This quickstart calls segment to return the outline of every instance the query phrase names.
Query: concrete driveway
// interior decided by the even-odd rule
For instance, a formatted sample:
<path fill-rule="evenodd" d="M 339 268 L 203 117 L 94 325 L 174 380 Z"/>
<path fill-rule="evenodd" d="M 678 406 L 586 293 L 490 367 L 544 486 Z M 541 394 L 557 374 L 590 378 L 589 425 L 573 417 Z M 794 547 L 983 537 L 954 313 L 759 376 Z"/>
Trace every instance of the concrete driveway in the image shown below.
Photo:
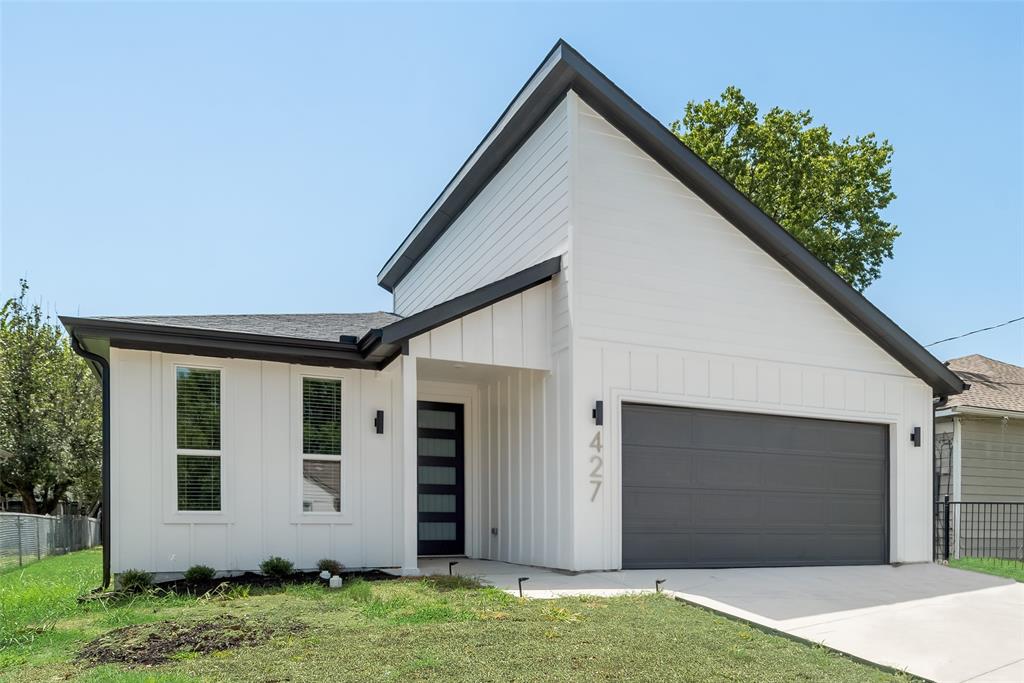
<path fill-rule="evenodd" d="M 576 594 L 613 595 L 653 590 L 655 579 L 666 578 L 663 588 L 679 598 L 868 660 L 937 681 L 989 681 L 1024 682 L 1024 583 L 928 564 L 889 566 L 690 570 L 639 570 L 569 574 L 546 569 L 479 560 L 459 559 L 455 573 L 476 576 L 502 589 L 516 592 L 518 577 L 530 577 L 522 586 L 527 597 L 546 598 Z M 423 559 L 420 568 L 426 573 L 448 573 L 448 559 Z"/>

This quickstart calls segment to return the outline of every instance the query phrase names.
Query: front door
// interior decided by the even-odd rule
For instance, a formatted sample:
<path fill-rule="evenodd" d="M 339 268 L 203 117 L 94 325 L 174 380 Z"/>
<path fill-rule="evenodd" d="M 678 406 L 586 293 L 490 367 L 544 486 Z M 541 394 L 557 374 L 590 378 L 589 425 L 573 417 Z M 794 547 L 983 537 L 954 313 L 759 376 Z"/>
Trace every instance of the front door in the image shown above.
<path fill-rule="evenodd" d="M 459 404 L 419 401 L 418 406 L 417 428 L 418 478 L 417 494 L 418 502 L 418 555 L 464 555 L 464 447 L 463 406 Z"/>

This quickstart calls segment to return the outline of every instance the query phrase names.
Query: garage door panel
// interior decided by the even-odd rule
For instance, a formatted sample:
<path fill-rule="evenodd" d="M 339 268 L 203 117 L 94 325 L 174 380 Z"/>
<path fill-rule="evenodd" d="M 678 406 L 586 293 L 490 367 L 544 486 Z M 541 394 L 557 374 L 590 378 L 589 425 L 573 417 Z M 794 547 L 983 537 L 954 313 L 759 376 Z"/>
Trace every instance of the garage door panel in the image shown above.
<path fill-rule="evenodd" d="M 760 454 L 729 452 L 713 452 L 697 451 L 692 455 L 696 472 L 693 483 L 705 489 L 726 489 L 745 488 L 756 485 L 760 482 L 761 459 Z M 682 458 L 689 457 L 681 453 Z"/>
<path fill-rule="evenodd" d="M 848 492 L 879 493 L 884 486 L 886 473 L 884 462 L 872 461 L 859 461 L 841 460 L 836 462 L 829 468 L 830 476 L 830 489 L 839 492 Z"/>
<path fill-rule="evenodd" d="M 622 472 L 623 476 L 623 565 L 629 567 L 791 566 L 805 564 L 868 564 L 886 561 L 887 473 L 887 426 L 786 417 L 626 404 L 623 408 Z"/>
<path fill-rule="evenodd" d="M 840 425 L 829 430 L 828 452 L 856 458 L 873 460 L 877 458 L 878 453 L 886 447 L 887 431 L 883 428 L 873 425 L 828 423 L 834 425 Z"/>
<path fill-rule="evenodd" d="M 870 498 L 841 496 L 831 499 L 829 509 L 829 524 L 852 527 L 876 528 L 885 522 L 885 514 L 883 508 L 884 498 L 880 496 Z"/>
<path fill-rule="evenodd" d="M 691 513 L 694 492 L 669 489 L 659 489 L 654 487 L 624 491 L 622 499 L 624 529 L 664 529 L 673 530 L 694 524 Z"/>
<path fill-rule="evenodd" d="M 623 471 L 623 485 L 627 487 L 632 486 L 648 486 L 660 480 L 666 480 L 673 488 L 680 484 L 693 483 L 693 454 L 682 450 L 647 446 L 634 446 L 631 452 L 632 462 L 629 471 Z"/>
<path fill-rule="evenodd" d="M 637 406 L 632 410 L 630 424 L 623 424 L 623 442 L 638 446 L 686 447 L 691 445 L 691 416 L 683 416 L 669 425 L 665 425 L 660 408 L 652 406 Z"/>
<path fill-rule="evenodd" d="M 731 526 L 741 522 L 748 524 L 755 523 L 760 515 L 760 504 L 758 500 L 742 492 L 718 492 L 711 494 L 696 494 L 693 498 L 693 508 L 689 515 L 692 520 L 693 528 L 700 529 L 725 526 Z"/>

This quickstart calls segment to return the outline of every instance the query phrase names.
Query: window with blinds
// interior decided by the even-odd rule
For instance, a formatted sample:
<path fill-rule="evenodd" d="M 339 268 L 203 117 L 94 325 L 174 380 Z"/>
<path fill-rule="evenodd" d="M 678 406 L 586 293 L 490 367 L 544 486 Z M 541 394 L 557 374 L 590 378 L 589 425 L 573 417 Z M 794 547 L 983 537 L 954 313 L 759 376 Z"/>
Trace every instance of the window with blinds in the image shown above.
<path fill-rule="evenodd" d="M 303 378 L 302 390 L 303 396 L 303 453 L 321 455 L 341 455 L 341 380 Z"/>
<path fill-rule="evenodd" d="M 177 510 L 182 511 L 195 511 L 208 512 L 221 510 L 221 484 L 222 472 L 221 449 L 221 391 L 219 370 L 180 367 L 176 369 L 176 430 Z"/>
<path fill-rule="evenodd" d="M 341 422 L 342 380 L 304 377 L 302 383 L 302 510 L 306 513 L 341 513 L 342 465 Z"/>

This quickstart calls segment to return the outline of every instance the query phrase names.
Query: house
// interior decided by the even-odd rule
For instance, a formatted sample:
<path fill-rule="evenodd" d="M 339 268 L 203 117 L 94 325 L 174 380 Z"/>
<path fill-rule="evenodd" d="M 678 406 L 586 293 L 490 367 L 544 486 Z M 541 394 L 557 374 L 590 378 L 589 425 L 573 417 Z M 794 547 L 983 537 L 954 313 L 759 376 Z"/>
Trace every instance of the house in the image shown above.
<path fill-rule="evenodd" d="M 227 571 L 252 569 L 273 553 L 305 569 L 327 556 L 353 567 L 394 567 L 415 576 L 420 555 L 459 555 L 577 571 L 646 567 L 719 567 L 923 562 L 931 560 L 931 464 L 933 399 L 958 394 L 964 383 L 733 188 L 570 46 L 560 40 L 381 270 L 377 282 L 394 295 L 394 314 L 62 318 L 77 347 L 103 371 L 108 406 L 110 565 L 114 572 L 136 567 L 170 577 L 199 562 Z"/>
<path fill-rule="evenodd" d="M 969 502 L 1011 502 L 1024 503 L 1024 368 L 975 354 L 948 361 L 948 367 L 959 375 L 968 386 L 961 394 L 953 396 L 936 408 L 935 430 L 936 436 L 937 467 L 942 475 L 937 488 L 937 500 L 948 494 L 951 500 Z"/>

